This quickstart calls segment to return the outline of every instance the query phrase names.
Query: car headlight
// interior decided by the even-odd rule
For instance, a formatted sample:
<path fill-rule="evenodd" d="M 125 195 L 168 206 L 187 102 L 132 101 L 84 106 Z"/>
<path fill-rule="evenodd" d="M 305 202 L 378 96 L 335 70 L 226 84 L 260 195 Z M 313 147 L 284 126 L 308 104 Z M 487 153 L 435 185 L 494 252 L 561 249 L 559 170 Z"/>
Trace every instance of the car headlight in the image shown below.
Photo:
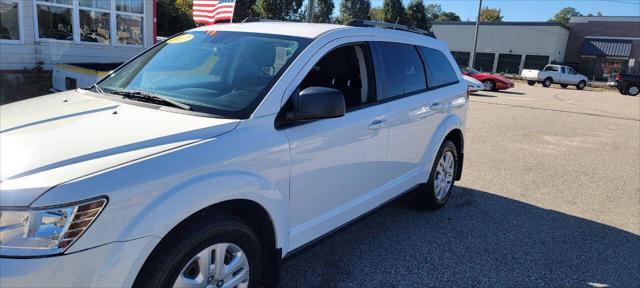
<path fill-rule="evenodd" d="M 0 208 L 0 256 L 19 257 L 28 257 L 52 255 L 62 253 L 76 241 L 93 222 L 98 216 L 107 203 L 107 199 L 101 198 L 78 203 L 42 208 L 24 209 Z"/>

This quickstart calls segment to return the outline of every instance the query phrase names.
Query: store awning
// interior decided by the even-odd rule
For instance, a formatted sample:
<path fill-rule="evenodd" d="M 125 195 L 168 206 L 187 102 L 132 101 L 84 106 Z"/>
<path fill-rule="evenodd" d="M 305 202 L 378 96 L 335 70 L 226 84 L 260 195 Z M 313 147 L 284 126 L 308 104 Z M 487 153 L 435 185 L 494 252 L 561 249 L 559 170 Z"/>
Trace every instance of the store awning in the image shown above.
<path fill-rule="evenodd" d="M 583 44 L 582 49 L 582 55 L 603 56 L 625 57 L 629 57 L 631 51 L 632 43 L 630 40 L 608 39 L 586 39 Z"/>

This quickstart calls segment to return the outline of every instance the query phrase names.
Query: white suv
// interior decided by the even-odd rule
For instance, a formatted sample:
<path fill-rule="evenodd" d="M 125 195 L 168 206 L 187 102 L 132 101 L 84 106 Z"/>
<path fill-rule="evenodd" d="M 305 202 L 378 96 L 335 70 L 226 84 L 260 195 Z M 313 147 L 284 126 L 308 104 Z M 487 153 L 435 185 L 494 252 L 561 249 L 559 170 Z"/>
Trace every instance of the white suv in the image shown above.
<path fill-rule="evenodd" d="M 468 99 L 467 86 L 444 42 L 413 32 L 367 27 L 265 22 L 209 26 L 191 30 L 158 44 L 131 60 L 90 89 L 64 92 L 2 106 L 0 112 L 0 189 L 0 281 L 3 287 L 254 287 L 277 284 L 280 260 L 303 246 L 417 186 L 426 208 L 439 208 L 447 201 L 462 170 L 464 130 Z"/>

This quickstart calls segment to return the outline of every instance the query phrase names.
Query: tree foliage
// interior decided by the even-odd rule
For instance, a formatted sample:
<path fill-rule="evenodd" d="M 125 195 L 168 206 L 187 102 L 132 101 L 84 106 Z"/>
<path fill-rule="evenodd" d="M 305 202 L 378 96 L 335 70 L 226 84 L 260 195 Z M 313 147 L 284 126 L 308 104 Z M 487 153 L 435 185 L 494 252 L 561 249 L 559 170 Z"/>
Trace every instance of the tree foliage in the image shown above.
<path fill-rule="evenodd" d="M 401 0 L 384 0 L 383 5 L 383 16 L 386 22 L 395 23 L 400 23 L 404 24 L 406 17 L 404 8 Z"/>
<path fill-rule="evenodd" d="M 380 7 L 373 7 L 375 8 L 371 8 L 369 14 L 369 19 L 377 21 L 384 21 L 384 17 L 382 8 Z"/>
<path fill-rule="evenodd" d="M 483 7 L 480 12 L 480 22 L 502 22 L 503 17 L 501 14 L 501 9 L 487 7 Z"/>
<path fill-rule="evenodd" d="M 195 27 L 192 15 L 192 0 L 157 0 L 157 31 L 159 36 L 170 36 Z"/>
<path fill-rule="evenodd" d="M 258 0 L 255 6 L 255 10 L 260 18 L 274 20 L 288 20 L 296 17 L 302 5 L 303 0 Z"/>
<path fill-rule="evenodd" d="M 436 21 L 461 21 L 461 19 L 456 13 L 452 12 L 444 12 L 438 16 L 435 20 Z"/>
<path fill-rule="evenodd" d="M 330 23 L 335 6 L 332 0 L 314 0 L 314 5 L 313 22 L 318 23 Z"/>
<path fill-rule="evenodd" d="M 241 22 L 248 18 L 255 17 L 259 14 L 255 11 L 256 0 L 236 0 L 235 3 L 234 13 L 233 18 L 233 22 Z"/>
<path fill-rule="evenodd" d="M 430 24 L 426 14 L 426 8 L 422 0 L 412 0 L 407 6 L 406 10 L 406 14 L 410 22 L 411 26 L 420 29 L 426 30 L 430 29 Z"/>
<path fill-rule="evenodd" d="M 573 7 L 567 7 L 563 8 L 558 12 L 550 19 L 549 18 L 549 22 L 555 22 L 565 24 L 567 24 L 572 16 L 581 16 L 583 15 L 579 12 Z"/>
<path fill-rule="evenodd" d="M 342 0 L 340 7 L 340 19 L 342 23 L 346 23 L 349 19 L 369 19 L 369 12 L 371 8 L 371 4 L 369 0 Z"/>

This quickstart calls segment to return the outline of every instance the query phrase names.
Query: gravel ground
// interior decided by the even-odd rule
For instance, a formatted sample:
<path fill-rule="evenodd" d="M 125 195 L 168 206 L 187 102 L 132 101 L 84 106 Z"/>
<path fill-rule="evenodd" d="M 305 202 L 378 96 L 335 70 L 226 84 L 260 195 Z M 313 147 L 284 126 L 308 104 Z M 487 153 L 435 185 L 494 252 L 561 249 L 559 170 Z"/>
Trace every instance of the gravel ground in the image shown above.
<path fill-rule="evenodd" d="M 519 83 L 516 88 L 505 92 L 483 92 L 472 96 L 469 113 L 463 179 L 459 182 L 448 204 L 439 211 L 423 211 L 417 206 L 411 193 L 394 201 L 310 248 L 288 259 L 283 268 L 281 287 L 604 287 L 640 287 L 640 97 L 629 97 L 610 92 L 577 91 L 573 89 L 530 87 Z"/>

